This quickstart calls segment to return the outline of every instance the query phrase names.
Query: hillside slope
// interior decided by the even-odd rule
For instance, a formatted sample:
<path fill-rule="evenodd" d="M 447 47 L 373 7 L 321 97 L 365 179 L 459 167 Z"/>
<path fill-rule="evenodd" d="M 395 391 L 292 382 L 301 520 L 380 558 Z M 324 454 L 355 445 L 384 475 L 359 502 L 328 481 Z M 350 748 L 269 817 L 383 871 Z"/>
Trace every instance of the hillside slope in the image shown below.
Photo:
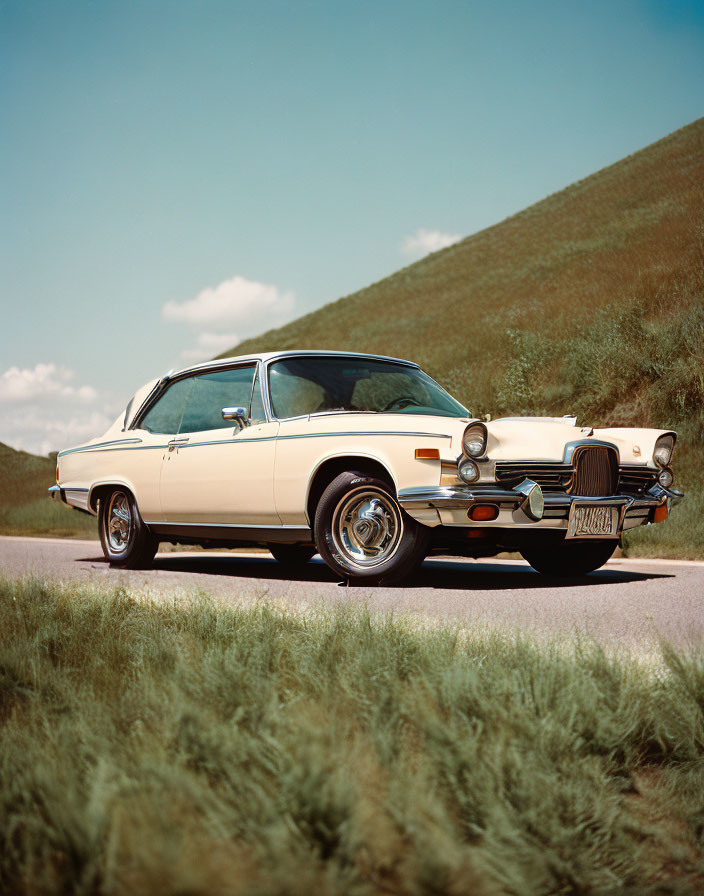
<path fill-rule="evenodd" d="M 38 456 L 14 449 L 0 442 L 0 535 L 40 535 L 97 537 L 97 526 L 94 518 L 74 511 L 59 502 L 52 501 L 46 490 L 55 482 L 56 456 Z"/>
<path fill-rule="evenodd" d="M 220 357 L 251 351 L 311 347 L 390 353 L 415 359 L 474 409 L 489 409 L 498 401 L 496 373 L 502 374 L 513 347 L 513 331 L 536 331 L 559 338 L 594 319 L 595 312 L 613 303 L 623 304 L 689 277 L 695 263 L 701 264 L 701 239 L 704 220 L 704 118 L 658 142 L 532 206 L 517 215 L 422 260 L 385 279 L 277 329 L 242 343 Z"/>
<path fill-rule="evenodd" d="M 678 482 L 692 493 L 669 525 L 640 533 L 629 542 L 649 552 L 704 556 L 704 490 L 702 481 L 704 418 L 704 118 L 515 215 L 354 294 L 330 304 L 283 327 L 237 345 L 220 357 L 254 351 L 293 348 L 322 348 L 376 352 L 410 358 L 418 362 L 476 413 L 577 413 L 585 423 L 678 427 L 681 437 L 676 458 Z"/>

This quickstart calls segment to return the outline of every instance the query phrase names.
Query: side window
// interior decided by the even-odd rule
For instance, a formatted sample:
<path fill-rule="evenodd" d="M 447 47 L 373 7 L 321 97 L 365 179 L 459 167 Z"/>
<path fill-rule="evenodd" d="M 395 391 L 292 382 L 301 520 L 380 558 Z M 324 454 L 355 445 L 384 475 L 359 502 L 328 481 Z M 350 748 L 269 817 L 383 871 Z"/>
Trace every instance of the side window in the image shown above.
<path fill-rule="evenodd" d="M 266 422 L 266 416 L 263 404 L 263 400 L 261 386 L 261 381 L 259 375 L 257 374 L 252 394 L 250 414 L 250 424 Z"/>
<path fill-rule="evenodd" d="M 325 391 L 321 385 L 311 380 L 301 376 L 296 376 L 287 369 L 287 365 L 283 362 L 270 367 L 269 379 L 270 395 L 275 416 L 282 419 L 310 414 L 322 408 L 325 402 Z"/>
<path fill-rule="evenodd" d="M 178 434 L 188 396 L 193 386 L 194 378 L 185 378 L 172 384 L 145 416 L 141 424 L 141 428 L 149 432 L 162 434 Z"/>
<path fill-rule="evenodd" d="M 240 406 L 249 409 L 256 366 L 248 366 L 205 373 L 192 378 L 193 387 L 188 395 L 180 426 L 179 433 L 185 433 L 219 429 L 232 429 L 233 423 L 222 419 L 222 408 Z"/>

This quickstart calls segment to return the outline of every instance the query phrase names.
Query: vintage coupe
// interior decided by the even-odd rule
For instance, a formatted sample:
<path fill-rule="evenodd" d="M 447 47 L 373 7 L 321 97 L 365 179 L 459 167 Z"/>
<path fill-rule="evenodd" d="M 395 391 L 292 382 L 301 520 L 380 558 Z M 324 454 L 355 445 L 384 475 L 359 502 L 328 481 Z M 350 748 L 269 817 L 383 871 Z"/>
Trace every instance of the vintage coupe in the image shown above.
<path fill-rule="evenodd" d="M 53 497 L 97 516 L 104 555 L 118 567 L 143 567 L 151 564 L 160 541 L 217 546 L 247 543 L 266 545 L 277 560 L 289 566 L 307 562 L 317 551 L 338 576 L 397 582 L 410 573 L 431 551 L 481 558 L 517 549 L 536 570 L 551 575 L 581 575 L 602 566 L 612 554 L 623 530 L 665 520 L 682 493 L 674 490 L 671 463 L 676 433 L 651 429 L 577 427 L 574 418 L 506 418 L 484 423 L 476 418 L 414 363 L 388 357 L 337 352 L 289 351 L 214 361 L 172 372 L 140 389 L 110 429 L 99 438 L 59 453 Z"/>

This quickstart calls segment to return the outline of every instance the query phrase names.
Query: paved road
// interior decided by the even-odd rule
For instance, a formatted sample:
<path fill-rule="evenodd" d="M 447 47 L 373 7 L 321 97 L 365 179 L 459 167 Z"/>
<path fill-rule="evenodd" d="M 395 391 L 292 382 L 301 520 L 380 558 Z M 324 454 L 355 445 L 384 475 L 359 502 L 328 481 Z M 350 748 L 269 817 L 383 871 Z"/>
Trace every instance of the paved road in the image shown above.
<path fill-rule="evenodd" d="M 426 618 L 492 626 L 506 626 L 540 634 L 585 631 L 602 640 L 650 649 L 659 635 L 677 644 L 704 643 L 704 563 L 645 560 L 614 560 L 592 575 L 567 582 L 545 579 L 523 562 L 507 560 L 468 560 L 436 558 L 427 559 L 418 575 L 405 585 L 393 587 L 343 586 L 317 557 L 291 579 L 267 553 L 203 552 L 199 551 L 159 553 L 153 571 L 112 570 L 104 560 L 98 542 L 0 537 L 0 575 L 12 577 L 31 575 L 58 580 L 135 588 L 159 600 L 165 597 L 184 600 L 196 590 L 205 591 L 224 601 L 258 601 L 266 598 L 296 609 L 350 601 L 363 602 L 376 611 L 408 611 Z"/>

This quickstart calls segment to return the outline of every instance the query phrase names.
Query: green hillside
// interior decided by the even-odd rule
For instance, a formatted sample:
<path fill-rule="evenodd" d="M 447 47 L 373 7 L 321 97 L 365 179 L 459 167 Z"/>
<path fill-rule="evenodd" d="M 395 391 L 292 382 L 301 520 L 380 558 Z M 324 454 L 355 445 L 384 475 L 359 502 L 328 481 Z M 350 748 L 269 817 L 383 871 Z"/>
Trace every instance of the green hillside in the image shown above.
<path fill-rule="evenodd" d="M 676 454 L 676 483 L 691 493 L 666 526 L 644 531 L 627 539 L 631 552 L 704 557 L 703 495 L 704 375 L 704 118 L 578 182 L 498 224 L 422 260 L 381 281 L 262 336 L 244 342 L 220 356 L 287 348 L 320 348 L 377 352 L 411 358 L 418 362 L 477 414 L 573 413 L 592 424 L 676 427 L 682 436 Z"/>
<path fill-rule="evenodd" d="M 59 502 L 52 501 L 46 490 L 55 482 L 56 455 L 42 457 L 15 450 L 0 442 L 0 535 L 50 535 L 68 537 L 97 537 L 97 526 L 94 518 L 72 510 Z"/>

